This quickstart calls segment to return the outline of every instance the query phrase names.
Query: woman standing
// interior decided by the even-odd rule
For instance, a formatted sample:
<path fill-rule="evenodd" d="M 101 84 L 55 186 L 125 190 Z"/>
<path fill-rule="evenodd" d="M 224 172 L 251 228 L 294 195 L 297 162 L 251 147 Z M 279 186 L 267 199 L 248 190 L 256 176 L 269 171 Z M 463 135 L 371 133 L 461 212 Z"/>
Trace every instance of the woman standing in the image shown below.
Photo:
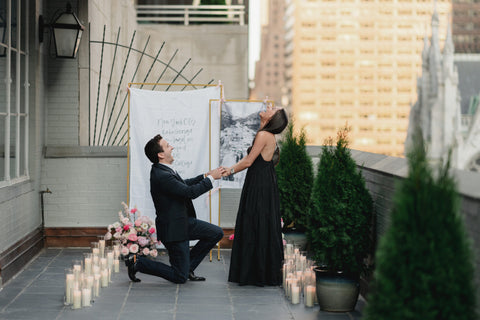
<path fill-rule="evenodd" d="M 281 232 L 281 219 L 279 207 L 279 196 L 276 176 L 274 167 L 279 161 L 279 151 L 276 143 L 275 134 L 281 133 L 288 124 L 288 119 L 284 109 L 267 106 L 266 111 L 260 113 L 261 124 L 247 155 L 236 164 L 226 169 L 225 175 L 234 174 L 248 168 L 242 192 L 236 220 L 234 241 L 232 249 L 229 276 L 228 280 L 243 285 L 278 285 L 282 283 L 281 267 L 283 256 L 283 244 Z"/>

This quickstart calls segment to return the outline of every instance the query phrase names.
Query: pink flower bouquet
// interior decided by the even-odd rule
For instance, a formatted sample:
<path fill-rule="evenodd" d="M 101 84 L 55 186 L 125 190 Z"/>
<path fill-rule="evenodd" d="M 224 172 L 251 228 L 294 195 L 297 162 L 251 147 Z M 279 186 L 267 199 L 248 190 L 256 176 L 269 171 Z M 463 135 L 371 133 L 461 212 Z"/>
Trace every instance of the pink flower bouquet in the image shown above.
<path fill-rule="evenodd" d="M 108 226 L 105 238 L 107 240 L 113 239 L 121 241 L 121 255 L 126 256 L 132 254 L 155 257 L 158 255 L 156 245 L 160 243 L 157 239 L 155 234 L 156 230 L 154 221 L 146 216 L 142 216 L 140 212 L 137 208 L 130 209 L 124 202 L 121 203 L 125 210 L 119 212 L 119 221 L 116 222 Z"/>

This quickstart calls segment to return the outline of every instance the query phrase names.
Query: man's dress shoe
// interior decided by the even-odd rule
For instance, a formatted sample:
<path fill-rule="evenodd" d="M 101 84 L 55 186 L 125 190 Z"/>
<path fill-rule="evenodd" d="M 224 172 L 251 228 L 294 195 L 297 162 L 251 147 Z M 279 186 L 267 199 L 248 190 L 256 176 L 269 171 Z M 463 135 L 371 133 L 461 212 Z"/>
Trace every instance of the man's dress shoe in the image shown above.
<path fill-rule="evenodd" d="M 193 271 L 190 271 L 188 277 L 189 280 L 192 281 L 203 281 L 207 280 L 204 278 L 206 277 L 196 276 Z"/>
<path fill-rule="evenodd" d="M 132 256 L 130 257 L 128 257 L 125 261 L 125 263 L 128 269 L 128 275 L 131 281 L 134 282 L 139 282 L 142 281 L 135 276 L 137 271 L 135 269 L 136 262 L 134 261 L 134 257 Z"/>

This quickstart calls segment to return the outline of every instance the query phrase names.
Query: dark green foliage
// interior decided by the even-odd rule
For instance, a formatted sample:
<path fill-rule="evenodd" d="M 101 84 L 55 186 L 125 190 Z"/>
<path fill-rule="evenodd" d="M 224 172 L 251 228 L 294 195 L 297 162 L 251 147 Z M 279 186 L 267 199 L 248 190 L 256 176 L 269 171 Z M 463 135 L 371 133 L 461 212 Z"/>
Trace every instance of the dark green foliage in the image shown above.
<path fill-rule="evenodd" d="M 449 163 L 441 167 L 435 179 L 427 162 L 421 135 L 417 135 L 415 148 L 409 155 L 409 175 L 397 189 L 391 214 L 391 225 L 382 238 L 376 254 L 376 269 L 374 273 L 373 290 L 369 296 L 364 319 L 377 320 L 470 320 L 475 319 L 475 293 L 473 283 L 474 269 L 469 244 L 463 225 L 462 219 L 458 213 L 458 201 L 455 183 L 449 174 Z"/>
<path fill-rule="evenodd" d="M 294 123 L 290 122 L 281 145 L 280 161 L 276 167 L 277 178 L 280 198 L 280 209 L 284 224 L 284 230 L 290 229 L 294 229 L 301 232 L 305 231 L 305 214 L 308 210 L 310 206 L 310 199 L 313 186 L 313 166 L 312 161 L 306 150 L 306 135 L 303 128 L 298 136 L 294 134 Z"/>
<path fill-rule="evenodd" d="M 358 276 L 365 266 L 364 261 L 371 251 L 372 214 L 373 206 L 371 197 L 365 186 L 365 182 L 350 153 L 347 140 L 348 128 L 345 128 L 338 133 L 336 146 L 333 146 L 333 140 L 329 139 L 323 149 L 318 167 L 318 171 L 312 194 L 312 206 L 308 218 L 307 233 L 313 255 L 318 265 L 325 265 L 329 270 L 343 271 Z"/>
<path fill-rule="evenodd" d="M 201 5 L 225 5 L 226 3 L 226 1 L 224 0 L 201 0 Z"/>

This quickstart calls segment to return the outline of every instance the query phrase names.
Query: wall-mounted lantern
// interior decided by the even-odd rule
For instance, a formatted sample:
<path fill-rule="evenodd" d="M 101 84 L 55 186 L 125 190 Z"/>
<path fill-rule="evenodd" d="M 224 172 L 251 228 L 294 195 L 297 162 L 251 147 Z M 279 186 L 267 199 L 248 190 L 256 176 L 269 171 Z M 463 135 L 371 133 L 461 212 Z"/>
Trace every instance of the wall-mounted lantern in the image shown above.
<path fill-rule="evenodd" d="M 84 27 L 80 22 L 76 15 L 73 12 L 70 3 L 67 2 L 66 11 L 59 16 L 52 24 L 45 24 L 42 16 L 39 17 L 39 41 L 43 42 L 43 31 L 45 27 L 49 27 L 52 30 L 55 47 L 56 57 L 61 58 L 75 58 L 79 47 L 82 34 Z"/>

